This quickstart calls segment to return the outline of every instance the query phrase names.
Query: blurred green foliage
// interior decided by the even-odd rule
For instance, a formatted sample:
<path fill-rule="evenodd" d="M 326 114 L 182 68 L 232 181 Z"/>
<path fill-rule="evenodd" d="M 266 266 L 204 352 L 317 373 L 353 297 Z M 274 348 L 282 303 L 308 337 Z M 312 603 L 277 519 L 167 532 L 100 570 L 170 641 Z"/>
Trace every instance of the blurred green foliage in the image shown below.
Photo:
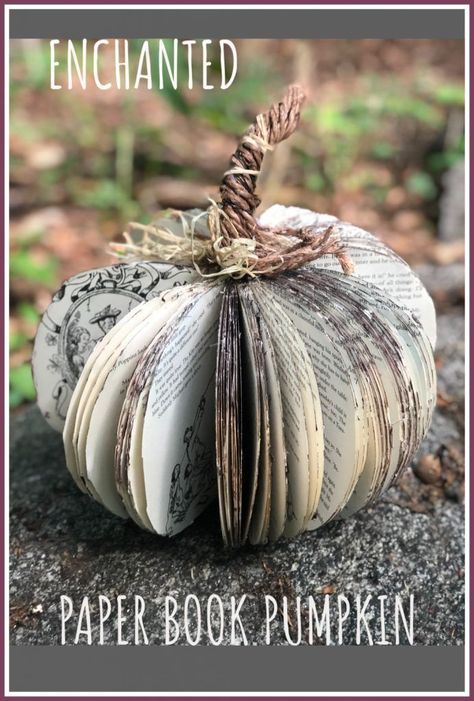
<path fill-rule="evenodd" d="M 305 117 L 312 125 L 322 147 L 315 165 L 315 158 L 302 158 L 306 173 L 304 183 L 309 189 L 317 191 L 333 190 L 342 178 L 349 178 L 351 188 L 360 187 L 370 190 L 374 184 L 363 169 L 356 169 L 356 164 L 361 160 L 371 159 L 377 162 L 395 162 L 401 157 L 407 161 L 406 148 L 413 148 L 413 156 L 417 155 L 416 137 L 421 134 L 437 134 L 444 130 L 448 113 L 447 108 L 462 108 L 464 101 L 464 86 L 451 84 L 414 86 L 413 94 L 407 93 L 405 85 L 396 79 L 382 80 L 376 75 L 370 75 L 366 77 L 367 88 L 363 97 L 342 95 L 325 103 L 311 106 L 305 112 Z M 435 177 L 464 156 L 464 141 L 461 137 L 454 146 L 446 142 L 426 159 L 426 171 L 417 171 L 404 178 L 403 183 L 408 192 L 418 195 L 423 199 L 431 200 L 438 194 Z M 408 133 L 410 137 L 410 143 L 404 143 L 402 137 Z"/>
<path fill-rule="evenodd" d="M 32 374 L 31 366 L 29 362 L 27 362 L 15 367 L 10 368 L 10 391 L 9 395 L 10 401 L 10 405 L 13 409 L 26 401 L 33 401 L 35 397 L 35 391 Z"/>
<path fill-rule="evenodd" d="M 464 85 L 452 81 L 424 80 L 422 74 L 415 74 L 409 91 L 405 82 L 394 75 L 390 77 L 368 73 L 363 76 L 363 88 L 349 94 L 345 92 L 317 101 L 305 110 L 306 134 L 318 152 L 305 159 L 305 149 L 300 149 L 303 185 L 313 192 L 330 192 L 339 186 L 339 179 L 349 177 L 352 189 L 359 185 L 370 191 L 373 186 L 362 173 L 358 179 L 353 170 L 362 156 L 377 162 L 396 161 L 405 146 L 400 138 L 409 130 L 411 140 L 421 131 L 436 133 L 443 130 L 449 110 L 462 108 L 464 101 Z M 138 117 L 132 93 L 125 93 L 116 107 L 119 111 L 110 128 L 100 122 L 93 103 L 83 99 L 78 105 L 77 95 L 62 90 L 54 96 L 71 114 L 71 120 L 63 123 L 60 137 L 67 155 L 55 168 L 40 172 L 37 183 L 38 200 L 46 201 L 60 184 L 70 201 L 79 205 L 116 213 L 123 219 L 140 217 L 133 186 L 141 174 L 171 173 L 186 179 L 193 179 L 184 162 L 176 169 L 174 164 L 163 161 L 163 148 L 166 144 L 166 135 Z M 238 135 L 246 128 L 253 105 L 262 105 L 281 90 L 282 78 L 270 56 L 248 54 L 245 63 L 240 62 L 238 78 L 229 91 L 203 91 L 198 100 L 193 99 L 186 85 L 185 62 L 179 62 L 179 90 L 166 83 L 158 95 L 177 113 L 220 132 Z M 408 176 L 407 190 L 431 200 L 435 195 L 437 175 L 463 156 L 463 141 L 459 140 L 456 146 L 445 144 L 422 164 L 433 183 L 428 187 L 428 177 Z M 46 91 L 49 84 L 49 47 L 46 41 L 23 48 L 13 59 L 23 64 L 25 85 L 34 90 Z M 11 124 L 12 133 L 33 144 L 38 141 L 58 138 L 57 125 L 50 117 L 31 120 L 17 114 Z M 142 40 L 129 40 L 130 62 L 137 62 Z M 21 83 L 14 81 L 12 90 L 14 104 Z M 152 61 L 153 85 L 157 85 L 157 66 Z M 134 168 L 139 159 L 141 173 Z"/>
<path fill-rule="evenodd" d="M 37 262 L 33 259 L 30 251 L 27 248 L 23 247 L 12 251 L 10 257 L 10 276 L 41 284 L 49 287 L 53 286 L 57 279 L 56 270 L 57 272 L 57 261 L 51 256 L 41 262 Z"/>

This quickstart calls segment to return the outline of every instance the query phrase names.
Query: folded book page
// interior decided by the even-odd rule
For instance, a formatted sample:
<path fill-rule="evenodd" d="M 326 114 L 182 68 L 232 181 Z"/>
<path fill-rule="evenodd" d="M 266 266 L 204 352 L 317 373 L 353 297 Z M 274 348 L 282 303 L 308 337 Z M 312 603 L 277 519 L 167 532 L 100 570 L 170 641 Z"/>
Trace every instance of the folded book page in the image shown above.
<path fill-rule="evenodd" d="M 156 262 L 139 261 L 127 263 L 122 263 L 81 273 L 66 280 L 55 294 L 38 327 L 33 351 L 32 366 L 39 407 L 49 424 L 58 431 L 62 431 L 72 394 L 87 360 L 96 345 L 132 309 L 142 302 L 156 296 L 163 290 L 189 283 L 196 277 L 196 271 L 180 266 Z"/>
<path fill-rule="evenodd" d="M 311 523 L 315 528 L 337 515 L 346 503 L 365 462 L 367 447 L 367 435 L 363 428 L 365 421 L 362 396 L 355 369 L 337 335 L 337 328 L 332 328 L 329 321 L 312 306 L 312 298 L 295 290 L 289 285 L 280 280 L 270 284 L 271 298 L 281 306 L 295 326 L 311 359 L 321 402 L 324 428 L 324 478 L 317 512 Z M 268 302 L 270 292 L 265 292 Z"/>
<path fill-rule="evenodd" d="M 307 519 L 311 488 L 311 472 L 321 470 L 321 454 L 324 449 L 322 427 L 308 426 L 308 420 L 315 421 L 315 411 L 309 417 L 305 413 L 305 401 L 304 388 L 309 387 L 308 367 L 304 360 L 306 351 L 299 338 L 298 331 L 273 294 L 263 285 L 257 285 L 255 293 L 259 308 L 269 330 L 276 358 L 282 403 L 284 435 L 287 457 L 288 491 L 287 518 L 283 536 L 294 536 L 303 530 Z M 314 440 L 319 427 L 318 445 L 311 452 L 311 457 L 318 456 L 314 464 L 310 464 L 310 451 L 308 440 Z"/>
<path fill-rule="evenodd" d="M 249 401 L 245 401 L 245 389 L 249 375 L 244 371 L 243 395 L 244 399 L 242 408 L 244 419 L 243 434 L 244 456 L 243 473 L 245 482 L 250 482 L 250 492 L 254 492 L 254 481 L 256 487 L 252 506 L 242 534 L 242 542 L 246 541 L 248 535 L 251 544 L 265 543 L 268 539 L 270 524 L 271 496 L 271 457 L 270 434 L 270 413 L 268 397 L 268 379 L 266 374 L 264 350 L 260 327 L 257 320 L 257 309 L 249 285 L 239 285 L 238 291 L 242 324 L 242 347 L 249 366 L 252 366 L 252 374 L 256 380 L 254 400 L 259 408 L 257 421 L 245 421 L 247 415 L 251 419 L 252 413 Z M 249 466 L 245 461 L 245 446 L 248 441 L 253 442 L 257 434 L 258 452 L 251 458 Z M 255 482 L 252 478 L 253 470 L 257 478 Z"/>
<path fill-rule="evenodd" d="M 270 501 L 270 520 L 268 532 L 269 541 L 274 541 L 282 536 L 286 524 L 288 492 L 287 457 L 285 439 L 283 407 L 280 384 L 277 358 L 269 327 L 258 305 L 258 295 L 257 284 L 248 287 L 252 290 L 256 309 L 255 316 L 258 327 L 263 350 L 266 381 L 266 390 L 268 398 L 270 438 L 269 442 L 270 450 L 271 478 Z"/>
<path fill-rule="evenodd" d="M 146 311 L 143 312 L 143 303 L 136 307 L 119 321 L 115 327 L 108 332 L 107 337 L 103 339 L 96 345 L 88 359 L 78 380 L 74 391 L 71 397 L 63 431 L 63 440 L 66 460 L 66 464 L 76 482 L 83 491 L 87 491 L 83 481 L 79 476 L 78 460 L 76 455 L 77 427 L 81 420 L 84 404 L 88 396 L 86 390 L 92 373 L 96 376 L 102 367 L 106 364 L 123 337 L 127 336 Z M 92 387 L 96 381 L 93 376 Z"/>
<path fill-rule="evenodd" d="M 186 315 L 167 338 L 153 372 L 143 426 L 143 466 L 148 518 L 158 534 L 173 535 L 188 526 L 203 510 L 215 496 L 215 424 L 215 381 L 218 322 L 222 298 L 221 285 L 208 285 L 203 292 L 195 296 Z"/>
<path fill-rule="evenodd" d="M 157 298 L 145 303 L 151 312 L 122 342 L 118 350 L 118 354 L 103 383 L 98 386 L 99 392 L 92 410 L 86 440 L 85 453 L 87 478 L 104 505 L 113 511 L 123 504 L 116 488 L 115 481 L 114 458 L 118 423 L 127 387 L 140 359 L 151 342 L 160 332 L 170 318 L 174 316 L 189 297 L 192 287 L 181 288 L 182 292 L 178 294 L 173 290 Z"/>
<path fill-rule="evenodd" d="M 365 424 L 368 441 L 367 453 L 363 471 L 359 478 L 349 501 L 351 510 L 361 508 L 373 495 L 381 475 L 388 470 L 390 464 L 397 465 L 403 436 L 401 430 L 399 386 L 391 369 L 400 350 L 396 335 L 387 325 L 362 303 L 359 295 L 343 295 L 338 287 L 331 288 L 332 273 L 316 271 L 303 271 L 297 275 L 306 289 L 314 288 L 314 297 L 323 313 L 329 315 L 337 326 L 342 343 L 352 358 L 357 374 L 364 401 Z M 387 359 L 386 355 L 390 355 L 392 365 Z M 343 515 L 348 513 L 348 504 Z"/>
<path fill-rule="evenodd" d="M 436 316 L 433 302 L 417 275 L 413 271 L 404 261 L 378 239 L 360 228 L 339 220 L 333 216 L 295 207 L 285 207 L 281 205 L 274 205 L 261 214 L 258 221 L 266 227 L 289 226 L 294 228 L 313 227 L 322 232 L 329 226 L 334 226 L 346 247 L 346 252 L 355 265 L 355 275 L 375 285 L 402 306 L 415 313 L 426 332 L 434 349 L 436 339 Z M 309 267 L 315 267 L 340 271 L 340 266 L 335 256 L 324 256 L 311 263 Z"/>
<path fill-rule="evenodd" d="M 242 511 L 242 487 L 243 451 L 242 437 L 243 429 L 242 402 L 242 366 L 240 336 L 240 319 L 237 290 L 234 285 L 225 285 L 219 319 L 218 342 L 216 350 L 216 392 L 215 399 L 216 463 L 221 530 L 224 542 L 228 545 L 235 545 L 239 539 Z M 258 408 L 256 400 L 256 378 L 254 373 L 247 378 L 246 391 L 250 399 L 246 414 L 248 419 L 259 425 L 256 415 Z M 245 446 L 247 454 L 257 456 L 259 447 L 259 433 L 254 432 Z M 257 478 L 256 470 L 257 464 L 254 458 L 254 469 L 251 476 L 252 487 L 249 491 L 247 498 L 249 512 L 253 507 Z M 253 366 L 249 366 L 249 371 L 253 372 Z"/>

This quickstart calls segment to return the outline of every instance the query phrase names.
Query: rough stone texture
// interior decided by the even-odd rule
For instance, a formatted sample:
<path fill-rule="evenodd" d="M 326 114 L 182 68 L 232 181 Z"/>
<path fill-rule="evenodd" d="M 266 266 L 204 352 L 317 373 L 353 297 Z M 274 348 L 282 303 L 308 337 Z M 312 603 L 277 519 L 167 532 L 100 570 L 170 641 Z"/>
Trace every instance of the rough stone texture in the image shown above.
<path fill-rule="evenodd" d="M 437 307 L 438 313 L 443 313 L 450 312 L 453 306 L 464 305 L 465 289 L 464 291 L 465 268 L 463 263 L 458 262 L 443 266 L 428 264 L 421 265 L 416 268 L 417 273 L 430 294 L 433 298 Z"/>
<path fill-rule="evenodd" d="M 64 465 L 61 436 L 50 430 L 34 406 L 13 417 L 11 445 L 11 636 L 13 644 L 58 644 L 60 640 L 59 596 L 65 593 L 73 599 L 76 613 L 83 596 L 91 597 L 93 616 L 93 643 L 99 642 L 97 624 L 98 594 L 110 597 L 114 608 L 117 595 L 127 595 L 124 610 L 129 615 L 122 634 L 133 643 L 133 595 L 142 595 L 146 601 L 145 626 L 151 643 L 164 643 L 162 612 L 165 595 L 172 594 L 182 607 L 185 595 L 196 594 L 204 605 L 209 594 L 219 593 L 228 612 L 231 596 L 248 595 L 241 613 L 248 644 L 265 643 L 264 595 L 273 595 L 281 605 L 283 595 L 289 597 L 290 635 L 297 636 L 295 597 L 313 595 L 320 604 L 325 593 L 330 597 L 331 612 L 337 612 L 337 596 L 344 593 L 353 604 L 355 595 L 387 595 L 387 639 L 394 642 L 393 596 L 400 593 L 405 604 L 412 593 L 415 601 L 415 643 L 425 645 L 462 645 L 464 633 L 464 535 L 462 493 L 462 469 L 464 373 L 463 341 L 464 323 L 460 309 L 454 308 L 439 318 L 439 344 L 436 352 L 442 401 L 421 452 L 453 449 L 454 458 L 443 462 L 443 477 L 437 486 L 423 484 L 410 469 L 377 505 L 345 522 L 337 522 L 293 540 L 265 548 L 226 552 L 221 545 L 216 510 L 211 510 L 182 535 L 171 540 L 155 537 L 108 513 L 76 489 Z M 380 640 L 376 600 L 370 603 L 367 617 L 375 640 Z M 353 611 L 344 625 L 343 642 L 355 644 L 355 617 Z M 272 626 L 271 644 L 285 644 L 285 631 L 280 623 Z M 117 642 L 117 628 L 104 624 L 104 643 Z M 332 643 L 337 642 L 337 618 L 332 618 Z M 307 613 L 303 605 L 303 643 L 306 639 Z M 224 644 L 231 642 L 229 625 L 225 625 Z M 67 628 L 67 642 L 72 642 L 76 628 Z M 196 629 L 196 615 L 190 613 L 192 631 Z M 202 644 L 209 642 L 204 630 Z"/>

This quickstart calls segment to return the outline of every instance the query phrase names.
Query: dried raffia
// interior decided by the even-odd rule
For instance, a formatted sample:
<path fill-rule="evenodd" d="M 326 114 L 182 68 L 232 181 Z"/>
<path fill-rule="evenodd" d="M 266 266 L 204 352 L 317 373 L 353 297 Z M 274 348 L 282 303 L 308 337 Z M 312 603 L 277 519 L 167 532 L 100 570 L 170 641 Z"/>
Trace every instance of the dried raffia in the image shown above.
<path fill-rule="evenodd" d="M 175 233 L 160 222 L 160 226 L 131 224 L 135 233 L 140 232 L 142 238 L 135 242 L 129 233 L 124 233 L 125 243 L 111 243 L 113 252 L 129 260 L 153 260 L 193 266 L 202 277 L 219 277 L 224 276 L 236 278 L 274 275 L 296 269 L 325 255 L 334 255 L 338 260 L 344 273 L 352 273 L 353 265 L 346 253 L 338 232 L 332 225 L 322 232 L 313 227 L 295 228 L 267 228 L 260 226 L 254 215 L 261 201 L 256 192 L 256 186 L 265 153 L 290 136 L 298 126 L 304 94 L 300 86 L 291 86 L 283 100 L 273 105 L 267 112 L 260 114 L 242 137 L 230 163 L 231 167 L 225 173 L 220 187 L 221 203 L 212 201 L 208 209 L 189 219 L 181 212 L 173 210 L 167 215 L 181 223 L 181 232 Z M 209 237 L 196 230 L 197 222 L 206 218 Z"/>

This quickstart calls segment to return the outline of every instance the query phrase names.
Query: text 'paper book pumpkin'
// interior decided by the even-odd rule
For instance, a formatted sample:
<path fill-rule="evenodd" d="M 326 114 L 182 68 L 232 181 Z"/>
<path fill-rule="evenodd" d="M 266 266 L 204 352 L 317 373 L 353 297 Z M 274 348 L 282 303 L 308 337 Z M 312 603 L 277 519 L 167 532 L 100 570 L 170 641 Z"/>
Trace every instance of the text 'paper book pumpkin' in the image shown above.
<path fill-rule="evenodd" d="M 132 225 L 125 244 L 114 247 L 126 262 L 78 274 L 63 284 L 42 318 L 35 343 L 33 366 L 39 405 L 48 422 L 63 433 L 67 466 L 79 488 L 117 515 L 129 517 L 145 529 L 170 537 L 190 525 L 214 499 L 218 499 L 222 537 L 226 545 L 259 544 L 318 528 L 333 518 L 347 517 L 378 497 L 412 459 L 429 427 L 435 400 L 435 371 L 433 356 L 436 328 L 433 304 L 421 282 L 404 261 L 371 234 L 326 214 L 276 204 L 255 219 L 259 201 L 254 189 L 264 154 L 296 129 L 304 94 L 295 85 L 282 101 L 260 116 L 242 138 L 220 186 L 221 202 L 204 211 L 172 212 L 151 226 Z"/>

